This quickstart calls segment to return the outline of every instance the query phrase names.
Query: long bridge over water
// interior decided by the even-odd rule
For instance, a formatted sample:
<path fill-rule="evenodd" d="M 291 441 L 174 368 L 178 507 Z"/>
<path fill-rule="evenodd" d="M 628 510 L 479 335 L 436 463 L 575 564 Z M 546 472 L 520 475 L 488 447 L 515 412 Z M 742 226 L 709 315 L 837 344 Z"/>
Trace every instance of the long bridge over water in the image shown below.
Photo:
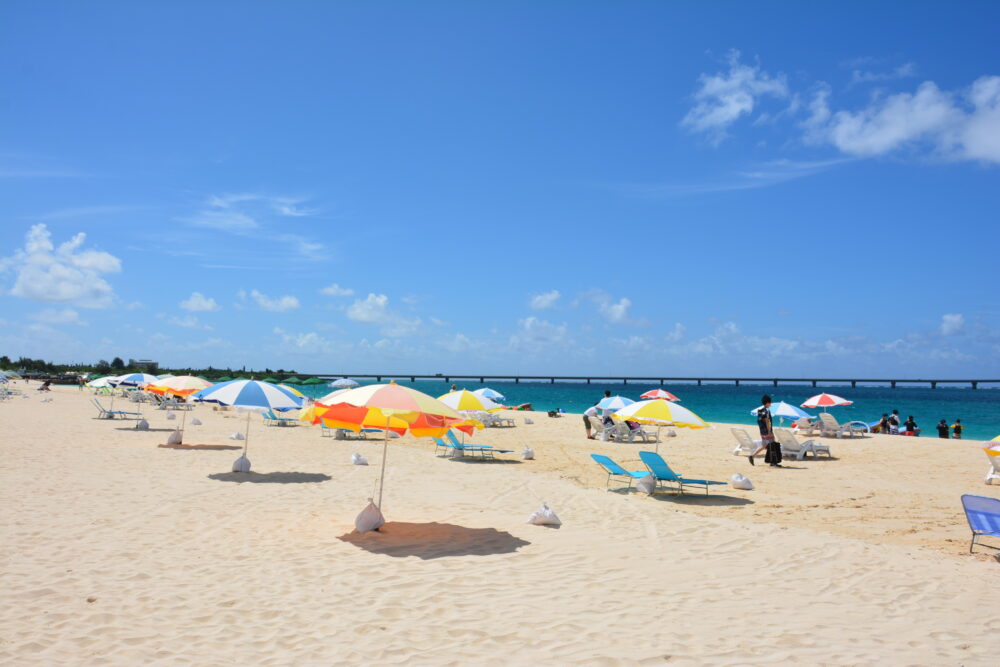
<path fill-rule="evenodd" d="M 477 381 L 483 385 L 489 380 L 515 383 L 526 382 L 582 382 L 589 384 L 596 382 L 631 384 L 646 384 L 657 383 L 661 386 L 670 383 L 694 383 L 700 386 L 706 383 L 735 383 L 736 387 L 742 384 L 771 384 L 776 387 L 780 384 L 806 384 L 815 387 L 819 385 L 846 385 L 856 388 L 858 384 L 873 385 L 887 385 L 895 389 L 898 385 L 920 385 L 934 388 L 946 384 L 968 386 L 977 390 L 981 384 L 1000 385 L 1000 379 L 910 379 L 812 378 L 738 377 L 672 377 L 650 376 L 642 377 L 620 376 L 505 375 L 485 374 L 425 374 L 403 373 L 358 374 L 345 373 L 332 375 L 323 374 L 316 376 L 326 379 L 343 377 L 373 379 L 379 382 L 390 379 L 408 379 L 412 382 L 419 380 L 438 380 L 447 383 L 457 380 Z"/>

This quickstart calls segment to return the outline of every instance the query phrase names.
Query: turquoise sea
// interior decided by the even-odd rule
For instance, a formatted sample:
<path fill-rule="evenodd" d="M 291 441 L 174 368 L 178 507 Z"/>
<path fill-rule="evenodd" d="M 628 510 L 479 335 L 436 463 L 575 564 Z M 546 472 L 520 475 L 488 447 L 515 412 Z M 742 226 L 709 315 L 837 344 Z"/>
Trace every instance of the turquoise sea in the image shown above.
<path fill-rule="evenodd" d="M 709 422 L 755 424 L 750 412 L 759 405 L 762 394 L 769 393 L 774 400 L 799 405 L 812 395 L 825 391 L 853 401 L 853 405 L 828 410 L 840 421 L 858 420 L 868 422 L 877 421 L 883 413 L 898 409 L 903 418 L 913 415 L 924 437 L 936 437 L 936 425 L 940 419 L 946 419 L 949 425 L 960 418 L 965 430 L 964 439 L 988 440 L 1000 434 L 1000 388 L 968 388 L 940 387 L 935 389 L 908 387 L 895 388 L 864 386 L 833 386 L 813 388 L 807 385 L 783 385 L 776 388 L 770 385 L 697 384 L 673 384 L 663 387 L 679 397 L 683 405 Z M 637 400 L 640 394 L 659 385 L 567 382 L 551 384 L 547 382 L 490 382 L 485 385 L 458 381 L 458 386 L 472 391 L 487 385 L 505 395 L 507 406 L 531 402 L 534 409 L 544 411 L 561 409 L 568 413 L 581 413 L 600 399 L 605 391 Z M 438 380 L 403 381 L 399 382 L 434 396 L 447 393 L 451 383 Z M 317 398 L 332 390 L 322 386 L 303 386 L 303 392 Z"/>

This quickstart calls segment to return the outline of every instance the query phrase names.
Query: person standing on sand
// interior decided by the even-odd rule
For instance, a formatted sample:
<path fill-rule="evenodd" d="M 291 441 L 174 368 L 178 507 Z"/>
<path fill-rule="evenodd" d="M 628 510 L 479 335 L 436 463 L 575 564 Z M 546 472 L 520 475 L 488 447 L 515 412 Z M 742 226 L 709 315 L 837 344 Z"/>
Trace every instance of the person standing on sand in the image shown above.
<path fill-rule="evenodd" d="M 458 390 L 457 386 L 456 384 L 452 384 L 450 390 L 452 392 L 454 392 Z"/>
<path fill-rule="evenodd" d="M 962 434 L 963 428 L 960 419 L 956 419 L 956 423 L 952 427 L 952 437 L 955 439 L 962 439 Z"/>
<path fill-rule="evenodd" d="M 771 399 L 770 395 L 764 395 L 761 400 L 762 406 L 757 412 L 757 420 L 762 443 L 748 458 L 751 465 L 755 465 L 754 461 L 754 457 L 763 451 L 767 452 L 765 459 L 772 467 L 781 467 L 781 454 L 780 449 L 774 439 L 772 427 L 772 419 L 770 411 Z"/>
<path fill-rule="evenodd" d="M 941 419 L 937 426 L 937 430 L 940 438 L 945 439 L 949 439 L 949 427 L 945 419 Z"/>
<path fill-rule="evenodd" d="M 588 439 L 595 439 L 595 436 L 591 435 L 592 424 L 591 420 L 597 420 L 598 416 L 598 411 L 595 403 L 595 406 L 593 406 L 584 412 L 583 417 L 586 433 Z"/>

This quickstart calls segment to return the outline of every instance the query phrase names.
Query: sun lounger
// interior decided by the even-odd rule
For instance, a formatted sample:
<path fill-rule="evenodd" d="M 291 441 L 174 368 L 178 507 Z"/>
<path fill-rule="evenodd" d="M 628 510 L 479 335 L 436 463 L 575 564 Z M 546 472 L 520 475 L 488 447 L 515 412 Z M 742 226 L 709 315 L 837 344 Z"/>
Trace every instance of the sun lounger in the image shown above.
<path fill-rule="evenodd" d="M 683 495 L 684 486 L 704 487 L 707 496 L 710 485 L 725 485 L 726 482 L 685 478 L 674 472 L 660 455 L 653 452 L 639 451 L 640 458 L 657 480 L 658 484 L 662 482 L 676 484 L 679 491 Z"/>
<path fill-rule="evenodd" d="M 104 419 L 113 419 L 117 418 L 124 419 L 141 419 L 141 413 L 116 410 L 106 410 L 96 398 L 92 398 L 92 402 L 99 410 L 99 418 Z"/>
<path fill-rule="evenodd" d="M 640 439 L 643 443 L 650 442 L 656 442 L 656 434 L 645 430 L 641 426 L 633 430 L 625 421 L 616 424 L 610 436 L 620 442 L 633 442 Z"/>
<path fill-rule="evenodd" d="M 821 422 L 818 420 L 813 420 L 809 417 L 802 417 L 791 424 L 793 431 L 802 432 L 807 435 L 811 435 L 816 432 L 820 432 Z"/>
<path fill-rule="evenodd" d="M 742 456 L 751 456 L 760 446 L 761 442 L 753 440 L 750 435 L 745 429 L 737 428 L 731 428 L 731 431 L 736 438 L 738 444 L 732 454 Z"/>
<path fill-rule="evenodd" d="M 791 457 L 793 456 L 798 460 L 803 460 L 808 453 L 812 453 L 815 459 L 820 453 L 824 453 L 827 457 L 832 457 L 829 446 L 814 440 L 810 440 L 800 443 L 792 432 L 783 428 L 774 428 L 774 435 L 781 447 L 782 455 Z"/>
<path fill-rule="evenodd" d="M 990 467 L 985 478 L 985 483 L 989 485 L 1000 483 L 1000 449 L 988 448 L 983 448 L 990 462 Z"/>
<path fill-rule="evenodd" d="M 503 450 L 487 445 L 479 445 L 463 444 L 457 441 L 447 442 L 439 438 L 432 438 L 435 442 L 435 454 L 440 448 L 450 449 L 453 454 L 459 454 L 463 457 L 467 456 L 475 458 L 477 457 L 486 460 L 495 460 L 495 454 L 502 453 L 512 453 L 514 450 Z"/>
<path fill-rule="evenodd" d="M 830 413 L 820 413 L 820 435 L 836 437 L 845 436 L 852 437 L 855 435 L 860 435 L 865 432 L 865 428 L 853 423 L 840 424 Z"/>
<path fill-rule="evenodd" d="M 276 414 L 274 410 L 268 410 L 262 413 L 265 424 L 272 426 L 298 426 L 299 420 L 294 418 L 282 417 Z"/>
<path fill-rule="evenodd" d="M 1000 500 L 993 498 L 967 494 L 961 497 L 963 506 L 972 535 L 970 546 L 970 554 L 979 538 L 985 536 L 1000 538 Z M 980 545 L 999 550 L 1000 548 L 989 545 Z"/>
<path fill-rule="evenodd" d="M 627 490 L 630 490 L 632 483 L 636 480 L 648 475 L 650 471 L 627 471 L 609 457 L 603 455 L 591 453 L 590 455 L 594 461 L 603 468 L 608 475 L 606 488 L 610 488 L 610 481 L 614 478 L 623 478 L 628 481 Z"/>
<path fill-rule="evenodd" d="M 492 447 L 488 445 L 482 445 L 475 443 L 464 443 L 458 439 L 452 430 L 448 430 L 446 434 L 448 438 L 449 442 L 451 442 L 453 446 L 466 447 L 472 446 L 473 447 Z"/>

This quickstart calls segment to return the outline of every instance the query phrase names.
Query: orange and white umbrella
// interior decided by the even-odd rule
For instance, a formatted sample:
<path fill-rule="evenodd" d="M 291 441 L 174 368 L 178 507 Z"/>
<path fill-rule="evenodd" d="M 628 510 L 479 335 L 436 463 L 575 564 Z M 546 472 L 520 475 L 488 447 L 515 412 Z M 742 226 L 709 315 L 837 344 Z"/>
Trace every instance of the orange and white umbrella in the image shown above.
<path fill-rule="evenodd" d="M 669 392 L 662 389 L 656 389 L 645 392 L 639 398 L 650 400 L 655 399 L 662 399 L 667 401 L 676 402 L 681 400 L 678 397 Z"/>
<path fill-rule="evenodd" d="M 160 380 L 153 384 L 146 387 L 146 390 L 155 393 L 162 395 L 168 393 L 176 396 L 185 397 L 208 387 L 212 386 L 212 383 L 197 377 L 196 376 L 176 376 Z"/>

